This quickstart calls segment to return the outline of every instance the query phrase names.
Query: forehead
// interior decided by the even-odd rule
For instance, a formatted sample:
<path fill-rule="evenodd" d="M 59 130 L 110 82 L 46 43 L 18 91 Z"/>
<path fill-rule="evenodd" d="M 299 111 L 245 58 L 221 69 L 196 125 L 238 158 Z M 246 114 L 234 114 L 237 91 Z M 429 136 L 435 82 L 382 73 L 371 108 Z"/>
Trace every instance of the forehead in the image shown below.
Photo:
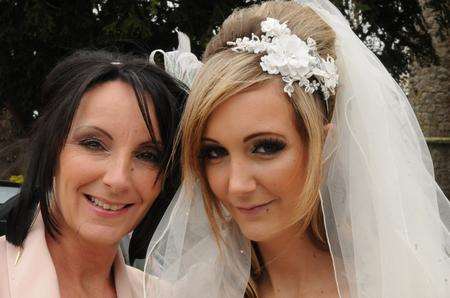
<path fill-rule="evenodd" d="M 139 108 L 137 99 L 133 87 L 126 83 L 121 81 L 111 81 L 96 86 L 84 94 L 74 117 L 72 125 L 74 127 L 78 125 L 92 125 L 99 126 L 117 124 L 121 125 L 117 128 L 130 129 L 134 131 L 148 135 L 148 131 L 143 117 Z M 159 136 L 159 133 L 154 106 L 149 95 L 148 107 L 155 134 Z"/>
<path fill-rule="evenodd" d="M 216 108 L 207 120 L 204 136 L 213 138 L 228 137 L 232 135 L 245 137 L 246 135 L 261 132 L 285 133 L 289 130 L 296 130 L 295 114 L 292 106 L 282 88 L 282 83 L 278 80 L 273 80 L 263 85 L 253 88 L 232 96 Z"/>
<path fill-rule="evenodd" d="M 133 88 L 129 85 L 120 81 L 111 81 L 95 86 L 84 94 L 80 102 L 77 112 L 77 116 L 82 116 L 94 115 L 107 118 L 113 114 L 128 114 L 132 115 L 140 112 L 137 103 Z"/>

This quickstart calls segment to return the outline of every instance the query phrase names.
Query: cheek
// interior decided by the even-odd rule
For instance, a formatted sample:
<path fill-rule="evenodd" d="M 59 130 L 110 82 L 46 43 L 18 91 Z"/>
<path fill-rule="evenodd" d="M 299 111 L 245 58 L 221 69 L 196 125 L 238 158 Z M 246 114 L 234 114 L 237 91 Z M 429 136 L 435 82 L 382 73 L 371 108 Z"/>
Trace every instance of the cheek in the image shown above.
<path fill-rule="evenodd" d="M 227 187 L 226 180 L 227 182 L 226 174 L 226 170 L 223 165 L 219 164 L 210 164 L 204 166 L 206 179 L 208 184 L 216 198 L 220 200 L 226 199 Z"/>
<path fill-rule="evenodd" d="M 268 168 L 265 168 L 261 177 L 261 183 L 265 185 L 268 190 L 281 199 L 287 201 L 298 200 L 302 191 L 304 183 L 306 170 L 302 154 L 296 150 L 292 150 L 292 152 L 288 152 L 279 158 L 273 161 Z"/>
<path fill-rule="evenodd" d="M 97 180 L 101 175 L 100 169 L 101 165 L 98 160 L 92 158 L 88 155 L 81 152 L 70 145 L 66 145 L 61 152 L 55 174 L 54 189 L 55 194 L 54 199 L 55 199 L 60 213 L 65 222 L 71 225 L 75 224 L 80 204 L 84 198 L 82 194 L 84 187 Z"/>
<path fill-rule="evenodd" d="M 69 145 L 61 152 L 55 176 L 58 185 L 57 192 L 62 192 L 67 195 L 74 191 L 76 191 L 81 187 L 97 179 L 100 174 L 100 167 L 98 160 L 89 157 L 89 155 L 83 154 L 77 150 L 75 150 Z"/>
<path fill-rule="evenodd" d="M 153 203 L 158 195 L 160 194 L 162 187 L 161 174 L 158 178 L 159 169 L 143 169 L 139 171 L 135 171 L 133 178 L 134 184 L 138 194 L 142 200 L 143 207 L 146 209 L 150 208 Z"/>

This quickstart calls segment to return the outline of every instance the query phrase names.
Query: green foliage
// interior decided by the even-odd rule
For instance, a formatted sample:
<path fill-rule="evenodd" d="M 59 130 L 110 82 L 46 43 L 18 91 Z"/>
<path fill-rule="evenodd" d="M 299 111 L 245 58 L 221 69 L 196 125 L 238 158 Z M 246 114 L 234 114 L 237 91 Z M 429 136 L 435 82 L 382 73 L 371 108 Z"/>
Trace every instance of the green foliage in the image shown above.
<path fill-rule="evenodd" d="M 363 40 L 368 36 L 376 35 L 384 42 L 385 46 L 380 58 L 384 64 L 397 80 L 401 74 L 408 71 L 408 66 L 412 57 L 421 64 L 426 65 L 432 63 L 438 63 L 435 51 L 432 45 L 430 36 L 422 14 L 422 10 L 417 0 L 343 0 L 343 7 L 348 10 L 351 2 L 355 2 L 356 10 L 360 12 L 363 22 L 371 25 L 365 33 L 362 26 L 353 26 L 353 28 Z M 438 12 L 439 17 L 438 22 L 442 28 L 448 28 L 448 8 L 445 3 L 447 1 L 433 0 L 429 0 L 426 6 Z"/>
<path fill-rule="evenodd" d="M 248 5 L 245 0 L 237 1 L 175 1 L 141 0 L 130 1 L 118 0 L 99 0 L 83 1 L 27 0 L 23 1 L 11 0 L 1 0 L 0 5 L 0 39 L 2 43 L 0 50 L 0 106 L 7 106 L 18 122 L 26 130 L 33 121 L 33 110 L 40 111 L 45 104 L 39 98 L 40 87 L 46 75 L 61 58 L 66 56 L 78 49 L 106 49 L 146 55 L 154 48 L 172 48 L 176 43 L 175 27 L 185 31 L 192 37 L 194 50 L 198 55 L 212 33 L 212 29 L 220 24 L 223 20 L 235 7 Z"/>
<path fill-rule="evenodd" d="M 169 49 L 176 45 L 175 28 L 185 32 L 191 37 L 193 52 L 200 56 L 207 42 L 220 24 L 236 7 L 248 6 L 262 1 L 230 0 L 163 1 L 157 0 L 137 0 L 133 1 L 117 0 L 66 1 L 46 0 L 0 0 L 0 39 L 2 43 L 0 50 L 0 106 L 7 106 L 18 122 L 26 130 L 33 121 L 33 111 L 42 109 L 44 104 L 39 97 L 39 90 L 45 76 L 58 61 L 78 49 L 106 49 L 145 55 L 155 48 Z M 409 60 L 405 48 L 422 59 L 421 60 L 430 62 L 429 57 L 434 57 L 429 37 L 423 25 L 417 0 L 359 0 L 356 7 L 365 21 L 371 25 L 366 33 L 360 25 L 353 28 L 364 38 L 374 34 L 380 37 L 386 45 L 381 55 L 382 61 L 396 77 L 405 71 Z M 442 20 L 446 21 L 448 14 L 438 0 L 430 0 L 430 5 L 442 11 Z M 349 9 L 349 0 L 334 0 L 340 9 Z"/>

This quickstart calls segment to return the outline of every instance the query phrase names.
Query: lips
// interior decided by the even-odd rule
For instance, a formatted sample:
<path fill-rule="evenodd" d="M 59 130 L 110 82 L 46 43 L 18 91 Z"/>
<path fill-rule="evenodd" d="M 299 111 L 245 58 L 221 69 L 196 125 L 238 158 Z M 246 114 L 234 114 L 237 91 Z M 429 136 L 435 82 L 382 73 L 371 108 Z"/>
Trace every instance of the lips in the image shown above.
<path fill-rule="evenodd" d="M 256 210 L 258 209 L 266 206 L 273 202 L 274 201 L 270 201 L 265 203 L 255 205 L 245 206 L 237 206 L 236 208 L 242 211 L 249 211 Z"/>
<path fill-rule="evenodd" d="M 132 205 L 133 204 L 119 204 L 109 203 L 99 198 L 93 196 L 87 195 L 85 195 L 88 201 L 93 205 L 97 207 L 99 207 L 106 211 L 112 211 L 112 212 L 121 210 L 128 207 Z"/>

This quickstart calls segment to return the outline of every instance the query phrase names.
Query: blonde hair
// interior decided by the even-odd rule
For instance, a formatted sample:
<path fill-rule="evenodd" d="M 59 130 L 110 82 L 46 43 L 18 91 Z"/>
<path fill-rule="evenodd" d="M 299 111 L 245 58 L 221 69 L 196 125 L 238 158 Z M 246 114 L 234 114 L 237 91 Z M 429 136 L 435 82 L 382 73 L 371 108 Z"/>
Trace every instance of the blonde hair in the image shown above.
<path fill-rule="evenodd" d="M 311 8 L 292 2 L 269 1 L 262 4 L 234 11 L 224 22 L 218 34 L 209 42 L 203 57 L 205 63 L 194 84 L 188 99 L 182 119 L 179 140 L 182 146 L 181 158 L 184 182 L 188 185 L 193 185 L 199 178 L 204 198 L 205 208 L 213 230 L 219 242 L 218 223 L 214 220 L 218 217 L 223 219 L 218 201 L 213 194 L 205 177 L 204 169 L 198 157 L 201 147 L 201 139 L 210 115 L 219 105 L 231 97 L 249 88 L 255 88 L 275 79 L 282 80 L 279 76 L 270 75 L 262 70 L 259 63 L 261 55 L 246 53 L 235 53 L 226 43 L 240 37 L 249 36 L 253 33 L 259 36 L 261 35 L 260 23 L 268 16 L 286 23 L 292 32 L 304 40 L 311 36 L 316 42 L 319 54 L 323 57 L 334 56 L 334 32 Z M 298 128 L 305 145 L 308 156 L 305 179 L 301 197 L 298 202 L 297 215 L 291 223 L 300 223 L 302 232 L 309 230 L 314 240 L 326 247 L 326 238 L 318 195 L 321 178 L 321 155 L 325 134 L 324 125 L 327 117 L 321 95 L 306 93 L 300 86 L 296 86 L 292 97 L 285 96 L 290 102 L 296 115 Z M 261 271 L 260 260 L 253 249 L 252 262 L 253 274 L 247 290 L 246 297 L 257 297 L 254 279 L 256 279 Z"/>

